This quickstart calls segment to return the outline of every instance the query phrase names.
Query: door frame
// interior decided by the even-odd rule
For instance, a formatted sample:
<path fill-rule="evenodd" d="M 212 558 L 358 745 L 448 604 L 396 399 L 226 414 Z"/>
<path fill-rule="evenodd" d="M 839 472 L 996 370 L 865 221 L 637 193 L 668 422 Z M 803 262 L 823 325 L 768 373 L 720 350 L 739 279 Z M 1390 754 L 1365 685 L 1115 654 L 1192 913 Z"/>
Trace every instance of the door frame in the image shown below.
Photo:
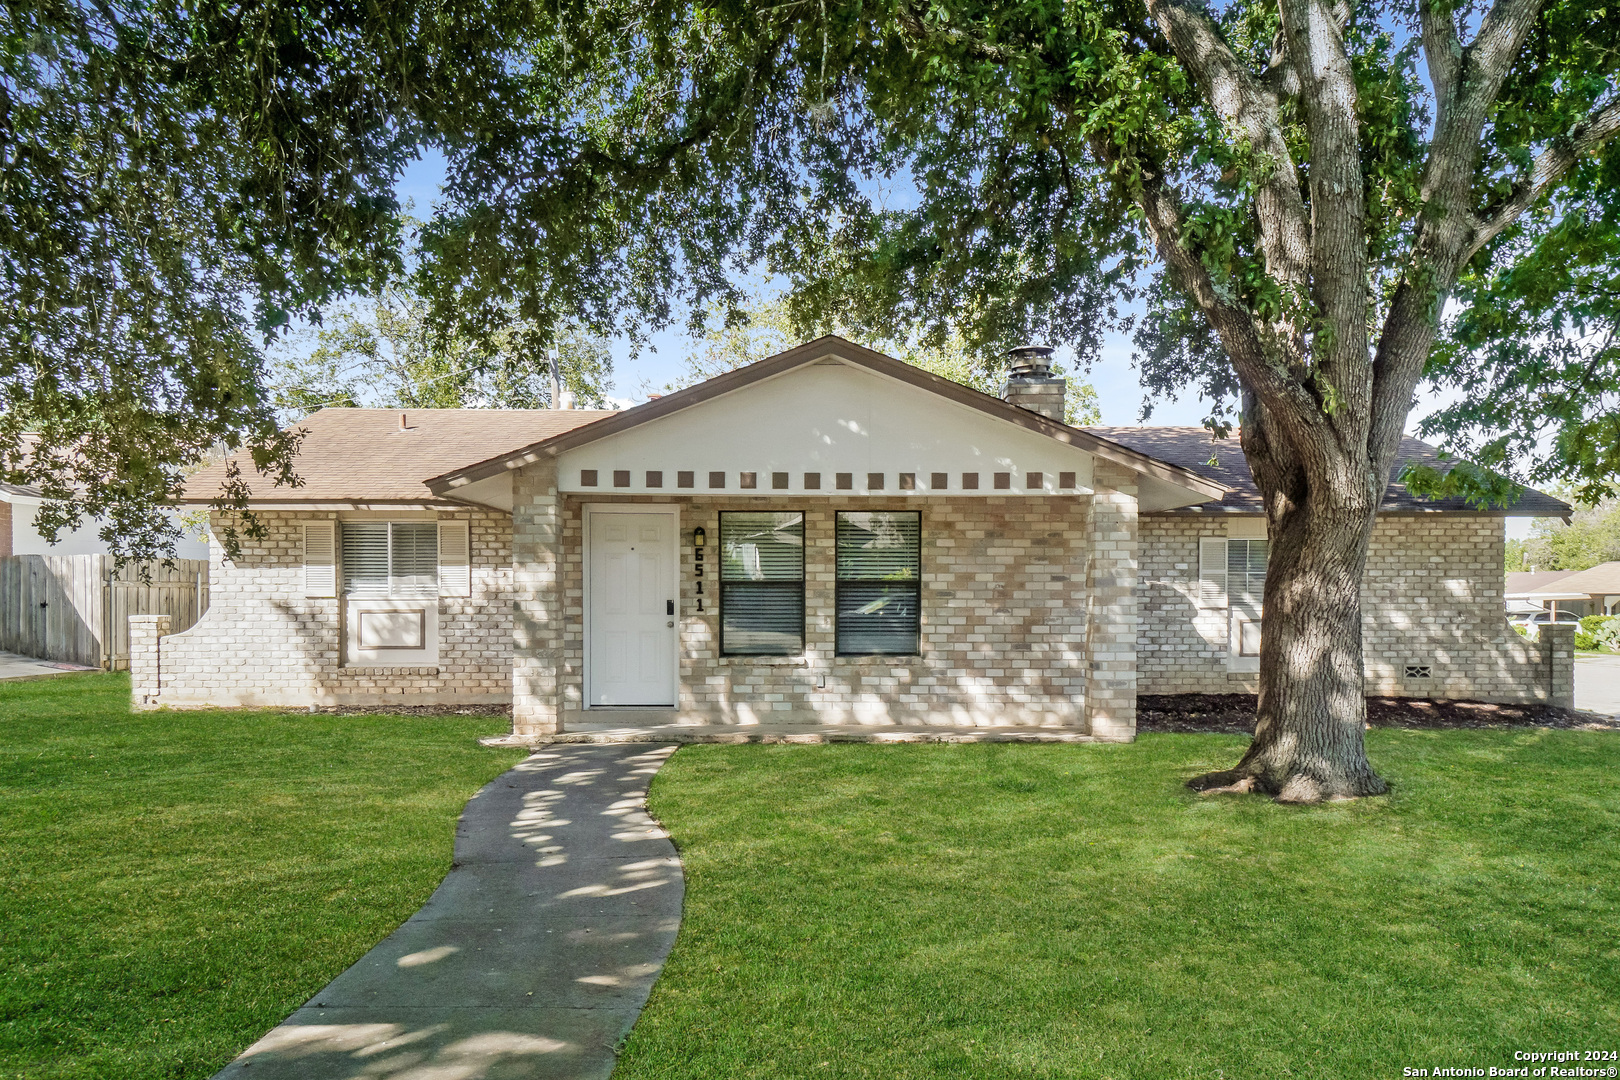
<path fill-rule="evenodd" d="M 680 691 L 680 646 L 682 626 L 682 602 L 680 568 L 681 540 L 681 506 L 676 503 L 653 503 L 623 502 L 619 503 L 587 503 L 582 505 L 582 600 L 583 608 L 582 631 L 582 707 L 587 710 L 674 708 L 678 706 Z M 672 700 L 666 705 L 594 705 L 594 664 L 592 644 L 592 582 L 593 518 L 599 514 L 662 514 L 672 519 L 670 579 L 676 610 L 669 657 Z"/>

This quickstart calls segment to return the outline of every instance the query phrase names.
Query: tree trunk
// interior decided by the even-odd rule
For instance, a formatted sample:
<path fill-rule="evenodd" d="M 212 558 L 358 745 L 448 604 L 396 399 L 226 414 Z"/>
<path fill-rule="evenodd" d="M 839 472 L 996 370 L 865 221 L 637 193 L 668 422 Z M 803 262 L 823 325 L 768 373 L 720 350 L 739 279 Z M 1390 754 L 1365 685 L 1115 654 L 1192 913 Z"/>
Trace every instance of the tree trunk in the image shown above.
<path fill-rule="evenodd" d="M 1199 791 L 1258 791 L 1288 802 L 1315 802 L 1381 794 L 1388 790 L 1367 761 L 1364 744 L 1365 714 L 1361 590 L 1369 542 L 1383 486 L 1370 481 L 1376 467 L 1342 470 L 1311 468 L 1318 481 L 1306 480 L 1307 469 L 1280 460 L 1279 448 L 1267 445 L 1263 435 L 1245 430 L 1245 447 L 1268 505 L 1269 559 L 1265 582 L 1256 733 L 1252 744 L 1236 768 L 1194 778 L 1188 785 Z M 1337 471 L 1334 482 L 1323 482 L 1323 471 Z"/>

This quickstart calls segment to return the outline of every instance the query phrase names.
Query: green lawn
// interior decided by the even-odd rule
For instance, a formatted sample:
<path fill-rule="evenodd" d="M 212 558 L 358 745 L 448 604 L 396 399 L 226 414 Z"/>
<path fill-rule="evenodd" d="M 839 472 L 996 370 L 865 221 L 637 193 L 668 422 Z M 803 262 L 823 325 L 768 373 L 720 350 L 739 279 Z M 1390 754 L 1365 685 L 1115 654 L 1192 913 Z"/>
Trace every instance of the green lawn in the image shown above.
<path fill-rule="evenodd" d="M 473 791 L 522 757 L 519 752 L 478 748 L 475 737 L 505 729 L 501 718 L 346 717 L 234 712 L 129 714 L 127 677 L 97 674 L 0 685 L 0 839 L 7 863 L 0 884 L 0 1078 L 206 1078 L 377 942 L 420 906 L 450 866 L 454 820 Z"/>
<path fill-rule="evenodd" d="M 673 829 L 688 867 L 687 912 L 675 953 L 628 1045 L 616 1080 L 809 1077 L 1396 1077 L 1403 1068 L 1508 1065 L 1513 1050 L 1620 1049 L 1620 734 L 1584 731 L 1376 731 L 1368 741 L 1395 794 L 1351 805 L 1287 809 L 1256 798 L 1196 799 L 1181 779 L 1235 761 L 1241 737 L 1158 734 L 1131 746 L 685 747 L 655 780 L 652 809 Z M 127 679 L 93 674 L 0 687 L 0 836 L 10 865 L 0 897 L 0 1077 L 206 1077 L 416 910 L 449 865 L 452 823 L 468 795 L 520 756 L 476 747 L 474 736 L 504 728 L 500 719 L 126 713 Z"/>
<path fill-rule="evenodd" d="M 681 845 L 688 885 L 686 917 L 674 952 L 614 1079 L 825 1077 L 1399 1078 L 1403 1068 L 1510 1066 L 1514 1050 L 1620 1049 L 1620 736 L 1611 733 L 1529 730 L 1421 732 L 1378 729 L 1367 738 L 1393 795 L 1348 805 L 1285 808 L 1256 797 L 1198 799 L 1180 787 L 1183 778 L 1235 762 L 1243 737 L 1153 734 L 1130 746 L 684 747 L 653 783 L 652 807 Z"/>

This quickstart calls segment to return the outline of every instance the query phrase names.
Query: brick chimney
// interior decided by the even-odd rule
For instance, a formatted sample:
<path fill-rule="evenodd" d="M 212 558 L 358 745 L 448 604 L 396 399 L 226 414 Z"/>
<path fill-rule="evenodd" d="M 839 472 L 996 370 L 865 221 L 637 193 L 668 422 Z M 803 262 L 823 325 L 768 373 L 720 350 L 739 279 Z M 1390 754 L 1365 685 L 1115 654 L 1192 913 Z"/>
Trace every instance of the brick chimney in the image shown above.
<path fill-rule="evenodd" d="M 1009 350 L 1010 371 L 1002 396 L 1007 402 L 1038 413 L 1060 423 L 1064 421 L 1065 409 L 1066 381 L 1052 374 L 1050 364 L 1052 347 L 1038 345 L 1026 345 Z"/>

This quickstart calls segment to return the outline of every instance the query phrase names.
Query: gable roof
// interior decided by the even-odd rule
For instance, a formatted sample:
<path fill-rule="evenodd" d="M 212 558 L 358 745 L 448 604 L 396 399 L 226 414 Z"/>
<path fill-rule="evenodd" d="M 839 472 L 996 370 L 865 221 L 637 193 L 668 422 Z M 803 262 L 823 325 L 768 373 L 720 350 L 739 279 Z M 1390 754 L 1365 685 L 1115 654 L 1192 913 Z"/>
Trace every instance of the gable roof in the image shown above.
<path fill-rule="evenodd" d="M 1083 429 L 1225 484 L 1229 492 L 1218 502 L 1171 512 L 1190 513 L 1226 512 L 1248 514 L 1265 512 L 1263 501 L 1237 438 L 1216 439 L 1203 427 L 1090 427 Z M 1481 510 L 1470 506 L 1460 497 L 1432 500 L 1413 494 L 1397 478 L 1408 461 L 1444 468 L 1437 449 L 1412 437 L 1403 436 L 1380 511 L 1384 514 L 1450 512 L 1560 517 L 1573 513 L 1571 506 L 1540 491 L 1527 488 L 1510 507 Z"/>
<path fill-rule="evenodd" d="M 254 470 L 250 457 L 239 458 L 242 474 L 253 490 L 252 502 L 323 503 L 445 503 L 424 484 L 425 479 L 503 450 L 512 450 L 614 415 L 612 411 L 586 410 L 396 409 L 325 408 L 292 425 L 307 432 L 295 462 L 295 470 L 304 483 L 297 487 L 277 487 Z M 182 504 L 208 503 L 218 496 L 226 474 L 225 461 L 206 467 L 187 481 Z M 407 427 L 401 431 L 400 416 L 405 415 Z"/>
<path fill-rule="evenodd" d="M 954 402 L 1169 483 L 1211 499 L 1219 499 L 1228 490 L 1220 480 L 1142 452 L 1092 432 L 1067 425 L 830 334 L 632 408 L 584 428 L 541 439 L 512 452 L 495 455 L 429 479 L 428 487 L 442 495 L 464 486 L 659 419 L 829 357 L 929 391 Z"/>
<path fill-rule="evenodd" d="M 1620 595 L 1620 561 L 1610 561 L 1582 571 L 1567 573 L 1553 581 L 1542 584 L 1528 594 L 1532 598 L 1547 593 L 1593 595 Z"/>

